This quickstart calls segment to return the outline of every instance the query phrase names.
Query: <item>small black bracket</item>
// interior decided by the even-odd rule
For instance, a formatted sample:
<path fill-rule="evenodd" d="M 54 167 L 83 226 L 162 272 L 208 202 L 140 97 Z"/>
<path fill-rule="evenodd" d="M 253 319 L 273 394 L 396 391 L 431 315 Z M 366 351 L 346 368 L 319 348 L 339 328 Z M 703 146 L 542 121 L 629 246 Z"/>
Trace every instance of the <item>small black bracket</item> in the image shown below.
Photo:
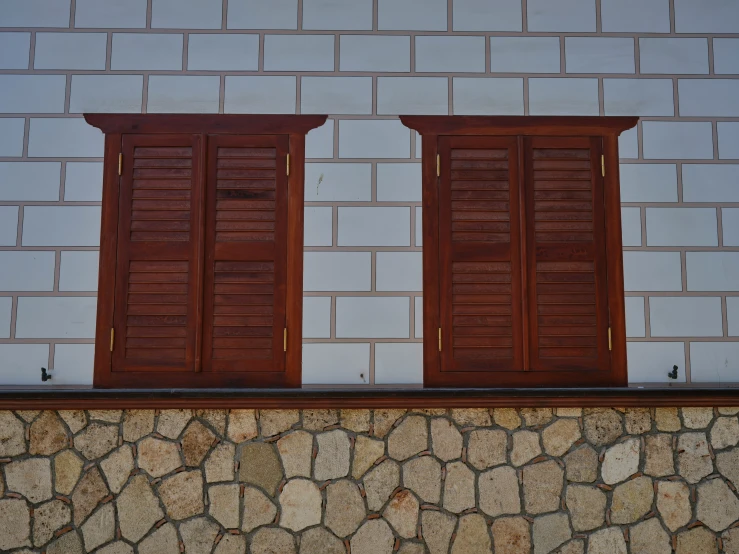
<path fill-rule="evenodd" d="M 45 369 L 47 368 L 42 367 L 41 370 L 41 379 L 44 383 L 45 382 L 52 379 L 52 377 L 48 372 L 49 370 Z"/>
<path fill-rule="evenodd" d="M 673 367 L 672 371 L 667 373 L 668 378 L 671 379 L 676 380 L 678 377 L 677 373 L 678 371 L 678 367 L 677 365 L 673 365 Z"/>

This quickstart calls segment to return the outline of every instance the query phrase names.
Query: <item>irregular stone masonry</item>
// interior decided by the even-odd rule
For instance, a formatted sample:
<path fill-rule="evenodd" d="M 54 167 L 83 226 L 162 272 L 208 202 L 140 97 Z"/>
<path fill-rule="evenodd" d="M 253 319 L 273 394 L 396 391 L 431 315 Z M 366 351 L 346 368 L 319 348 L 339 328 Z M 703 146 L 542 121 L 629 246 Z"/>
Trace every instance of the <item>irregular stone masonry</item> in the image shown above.
<path fill-rule="evenodd" d="M 181 410 L 0 412 L 0 552 L 51 554 L 247 554 L 608 554 L 739 554 L 739 408 L 609 409 L 567 409 L 290 410 Z"/>

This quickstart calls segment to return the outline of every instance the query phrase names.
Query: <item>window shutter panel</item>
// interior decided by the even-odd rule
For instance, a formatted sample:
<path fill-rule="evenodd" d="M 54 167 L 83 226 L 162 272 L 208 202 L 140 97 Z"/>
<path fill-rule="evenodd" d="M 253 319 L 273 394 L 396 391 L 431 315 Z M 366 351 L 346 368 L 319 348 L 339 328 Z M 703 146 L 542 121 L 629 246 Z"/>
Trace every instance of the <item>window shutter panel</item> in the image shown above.
<path fill-rule="evenodd" d="M 200 199 L 202 189 L 200 144 L 202 139 L 196 135 L 124 135 L 122 141 L 123 169 L 120 182 L 120 191 L 114 324 L 115 333 L 111 371 L 193 372 L 199 323 L 198 280 L 197 261 L 200 255 L 200 244 L 198 231 L 201 226 Z"/>
<path fill-rule="evenodd" d="M 522 327 L 518 165 L 516 139 L 508 137 L 455 136 L 439 138 L 440 173 L 439 188 L 439 244 L 441 351 L 441 372 L 521 370 L 522 362 Z"/>
<path fill-rule="evenodd" d="M 285 370 L 284 332 L 286 319 L 287 241 L 287 156 L 289 141 L 287 136 L 260 135 L 256 136 L 209 136 L 208 161 L 208 185 L 206 207 L 206 237 L 204 331 L 204 370 L 219 372 L 281 372 Z"/>
<path fill-rule="evenodd" d="M 536 137 L 526 139 L 525 144 L 528 280 L 530 366 L 532 370 L 609 370 L 608 314 L 604 197 L 601 170 L 601 138 L 567 137 L 550 138 Z"/>

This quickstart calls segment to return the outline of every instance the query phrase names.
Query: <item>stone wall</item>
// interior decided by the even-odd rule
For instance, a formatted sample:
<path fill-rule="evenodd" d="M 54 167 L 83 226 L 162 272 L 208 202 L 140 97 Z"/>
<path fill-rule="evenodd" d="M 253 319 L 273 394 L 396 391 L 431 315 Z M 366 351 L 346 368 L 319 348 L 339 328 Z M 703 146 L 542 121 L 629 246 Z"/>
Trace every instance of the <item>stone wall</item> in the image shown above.
<path fill-rule="evenodd" d="M 0 412 L 0 552 L 63 554 L 180 554 L 269 554 L 442 554 L 546 554 L 670 554 L 739 553 L 739 446 L 739 408 L 568 409 L 364 410 L 230 410 Z"/>

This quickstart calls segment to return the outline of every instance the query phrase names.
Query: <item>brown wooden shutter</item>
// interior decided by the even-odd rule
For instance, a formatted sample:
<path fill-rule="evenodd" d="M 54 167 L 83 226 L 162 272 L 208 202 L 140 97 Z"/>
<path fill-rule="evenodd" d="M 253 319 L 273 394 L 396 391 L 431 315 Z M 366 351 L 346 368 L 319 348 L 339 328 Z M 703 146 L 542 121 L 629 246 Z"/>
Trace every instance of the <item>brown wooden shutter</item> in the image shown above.
<path fill-rule="evenodd" d="M 523 362 L 521 297 L 518 165 L 516 139 L 508 137 L 455 137 L 439 138 L 440 173 L 439 190 L 439 267 L 441 343 L 441 372 L 520 370 Z"/>
<path fill-rule="evenodd" d="M 204 333 L 204 370 L 218 372 L 285 372 L 284 332 L 286 320 L 287 241 L 287 154 L 289 145 L 287 136 L 260 135 L 256 136 L 213 136 L 209 138 L 208 155 L 208 185 L 206 207 L 206 235 Z"/>
<path fill-rule="evenodd" d="M 608 370 L 610 366 L 608 331 L 608 305 L 604 197 L 601 170 L 601 139 L 584 137 L 534 137 L 525 139 L 525 157 L 527 226 L 529 335 L 529 366 L 534 371 L 569 370 Z"/>
<path fill-rule="evenodd" d="M 197 135 L 124 135 L 122 141 L 123 169 L 120 184 L 114 324 L 115 336 L 111 368 L 113 372 L 191 372 L 195 370 L 198 330 L 198 261 L 200 254 L 199 230 L 201 226 L 200 201 L 202 182 L 200 175 L 201 156 L 200 151 L 201 138 Z"/>

